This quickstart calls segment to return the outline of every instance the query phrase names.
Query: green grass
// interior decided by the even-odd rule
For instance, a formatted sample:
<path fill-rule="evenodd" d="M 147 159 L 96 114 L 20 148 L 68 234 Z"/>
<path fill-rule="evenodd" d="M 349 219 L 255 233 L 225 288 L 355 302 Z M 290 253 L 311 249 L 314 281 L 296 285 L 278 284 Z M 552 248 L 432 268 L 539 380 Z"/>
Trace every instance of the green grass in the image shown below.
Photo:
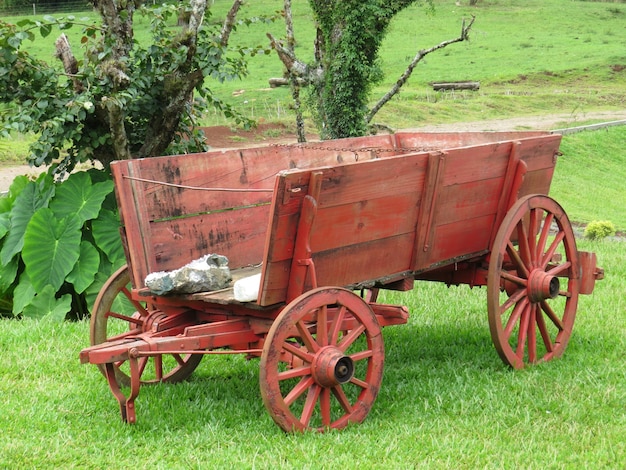
<path fill-rule="evenodd" d="M 409 324 L 385 329 L 386 359 L 383 385 L 373 409 L 363 424 L 327 434 L 286 435 L 274 424 L 264 409 L 258 389 L 258 362 L 236 357 L 205 358 L 189 382 L 143 388 L 138 399 L 138 425 L 122 424 L 116 403 L 97 368 L 78 364 L 78 351 L 88 343 L 88 324 L 83 322 L 54 325 L 45 322 L 0 320 L 0 347 L 3 352 L 0 417 L 3 439 L 0 449 L 0 468 L 169 468 L 374 468 L 619 468 L 626 459 L 626 398 L 624 361 L 626 310 L 622 281 L 626 275 L 626 243 L 607 240 L 599 242 L 581 242 L 579 248 L 596 251 L 608 277 L 597 284 L 595 294 L 581 298 L 574 333 L 563 358 L 528 370 L 511 371 L 501 363 L 489 339 L 485 289 L 449 288 L 435 283 L 419 282 L 411 293 L 385 294 L 385 301 L 407 303 L 411 312 Z"/>
<path fill-rule="evenodd" d="M 572 221 L 585 224 L 595 220 L 610 220 L 620 232 L 626 231 L 626 212 L 624 208 L 626 193 L 624 186 L 626 179 L 626 156 L 623 145 L 626 141 L 626 125 L 594 131 L 588 131 L 564 136 L 560 148 L 563 154 L 558 161 L 550 195 L 561 202 Z"/>

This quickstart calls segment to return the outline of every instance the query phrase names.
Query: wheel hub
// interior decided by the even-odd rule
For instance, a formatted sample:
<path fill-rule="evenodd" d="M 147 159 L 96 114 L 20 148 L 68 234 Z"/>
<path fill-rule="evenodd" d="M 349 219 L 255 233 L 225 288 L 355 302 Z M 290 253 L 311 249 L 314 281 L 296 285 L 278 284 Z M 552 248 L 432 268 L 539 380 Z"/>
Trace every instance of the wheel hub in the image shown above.
<path fill-rule="evenodd" d="M 333 346 L 326 346 L 317 353 L 314 360 L 311 365 L 312 375 L 316 383 L 324 387 L 331 387 L 345 383 L 351 380 L 354 374 L 354 364 L 352 359 L 344 354 L 341 350 Z"/>
<path fill-rule="evenodd" d="M 530 274 L 528 281 L 528 297 L 530 301 L 536 303 L 548 299 L 554 298 L 558 296 L 560 289 L 560 282 L 558 277 L 549 274 L 542 270 L 538 269 Z"/>

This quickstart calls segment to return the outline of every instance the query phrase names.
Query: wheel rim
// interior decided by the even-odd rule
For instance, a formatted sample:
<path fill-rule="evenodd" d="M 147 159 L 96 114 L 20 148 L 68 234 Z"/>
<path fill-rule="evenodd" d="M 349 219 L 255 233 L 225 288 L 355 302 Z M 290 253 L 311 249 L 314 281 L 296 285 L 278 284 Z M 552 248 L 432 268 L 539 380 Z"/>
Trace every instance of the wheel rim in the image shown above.
<path fill-rule="evenodd" d="M 91 317 L 90 338 L 91 346 L 139 334 L 149 330 L 154 318 L 160 314 L 149 310 L 149 306 L 144 302 L 137 302 L 131 298 L 130 274 L 126 265 L 115 272 L 102 287 L 95 302 Z M 203 355 L 176 355 L 162 355 L 140 358 L 139 367 L 142 385 L 163 382 L 173 383 L 186 379 L 198 365 Z M 118 383 L 122 386 L 130 386 L 130 375 L 128 361 L 118 361 L 114 366 Z M 99 368 L 104 375 L 104 367 L 99 364 Z"/>
<path fill-rule="evenodd" d="M 547 361 L 562 354 L 570 337 L 575 317 L 580 286 L 578 256 L 575 239 L 571 225 L 563 209 L 552 199 L 546 196 L 536 195 L 525 197 L 516 203 L 504 219 L 494 242 L 490 260 L 488 279 L 488 308 L 490 329 L 493 342 L 502 360 L 514 368 L 521 368 L 529 364 Z"/>
<path fill-rule="evenodd" d="M 267 335 L 261 359 L 260 370 L 261 395 L 268 411 L 276 423 L 286 431 L 341 429 L 351 422 L 358 423 L 365 419 L 376 397 L 381 384 L 384 360 L 384 346 L 381 331 L 376 318 L 368 304 L 355 294 L 343 288 L 320 288 L 305 293 L 289 304 L 276 319 Z"/>

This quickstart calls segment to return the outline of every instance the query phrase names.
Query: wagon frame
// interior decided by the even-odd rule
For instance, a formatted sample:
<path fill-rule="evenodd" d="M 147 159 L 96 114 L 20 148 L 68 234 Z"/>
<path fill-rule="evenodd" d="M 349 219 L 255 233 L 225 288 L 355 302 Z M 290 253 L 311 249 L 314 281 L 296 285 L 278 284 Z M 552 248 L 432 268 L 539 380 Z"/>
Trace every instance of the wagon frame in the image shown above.
<path fill-rule="evenodd" d="M 441 281 L 451 285 L 486 286 L 490 333 L 499 356 L 514 369 L 562 355 L 572 332 L 579 294 L 591 294 L 596 280 L 604 277 L 593 253 L 578 252 L 572 227 L 562 207 L 548 195 L 561 136 L 538 132 L 505 133 L 405 133 L 299 145 L 271 146 L 117 162 L 112 164 L 128 265 L 119 269 L 103 287 L 95 303 L 91 323 L 91 346 L 81 351 L 81 361 L 97 364 L 105 375 L 126 422 L 136 422 L 135 401 L 142 384 L 186 380 L 206 354 L 238 353 L 260 358 L 260 393 L 271 417 L 284 431 L 336 428 L 364 420 L 374 402 L 382 381 L 384 350 L 381 327 L 406 323 L 410 312 L 404 307 L 377 303 L 378 289 L 412 290 L 415 280 Z M 237 302 L 231 289 L 182 295 L 155 295 L 145 287 L 144 278 L 152 272 L 172 270 L 209 252 L 227 255 L 234 280 L 261 273 L 257 301 Z M 120 298 L 132 302 L 131 314 L 118 309 Z M 109 327 L 116 322 L 124 326 L 113 334 Z"/>

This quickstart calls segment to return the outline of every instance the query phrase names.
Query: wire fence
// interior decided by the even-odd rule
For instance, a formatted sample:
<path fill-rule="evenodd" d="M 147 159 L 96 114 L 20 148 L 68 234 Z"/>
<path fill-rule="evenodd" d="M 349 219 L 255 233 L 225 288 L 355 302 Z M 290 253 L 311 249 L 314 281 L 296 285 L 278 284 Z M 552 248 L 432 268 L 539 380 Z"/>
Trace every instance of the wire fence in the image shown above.
<path fill-rule="evenodd" d="M 8 1 L 0 2 L 0 16 L 14 16 L 54 14 L 65 14 L 74 12 L 89 11 L 93 9 L 93 5 L 86 0 L 66 0 L 61 2 L 12 2 Z"/>
<path fill-rule="evenodd" d="M 62 15 L 71 13 L 92 11 L 94 7 L 92 3 L 88 0 L 43 1 L 13 0 L 0 0 L 0 19 L 10 16 L 27 16 L 56 15 L 54 14 Z M 165 3 L 176 0 L 149 0 L 144 3 L 149 4 Z"/>

